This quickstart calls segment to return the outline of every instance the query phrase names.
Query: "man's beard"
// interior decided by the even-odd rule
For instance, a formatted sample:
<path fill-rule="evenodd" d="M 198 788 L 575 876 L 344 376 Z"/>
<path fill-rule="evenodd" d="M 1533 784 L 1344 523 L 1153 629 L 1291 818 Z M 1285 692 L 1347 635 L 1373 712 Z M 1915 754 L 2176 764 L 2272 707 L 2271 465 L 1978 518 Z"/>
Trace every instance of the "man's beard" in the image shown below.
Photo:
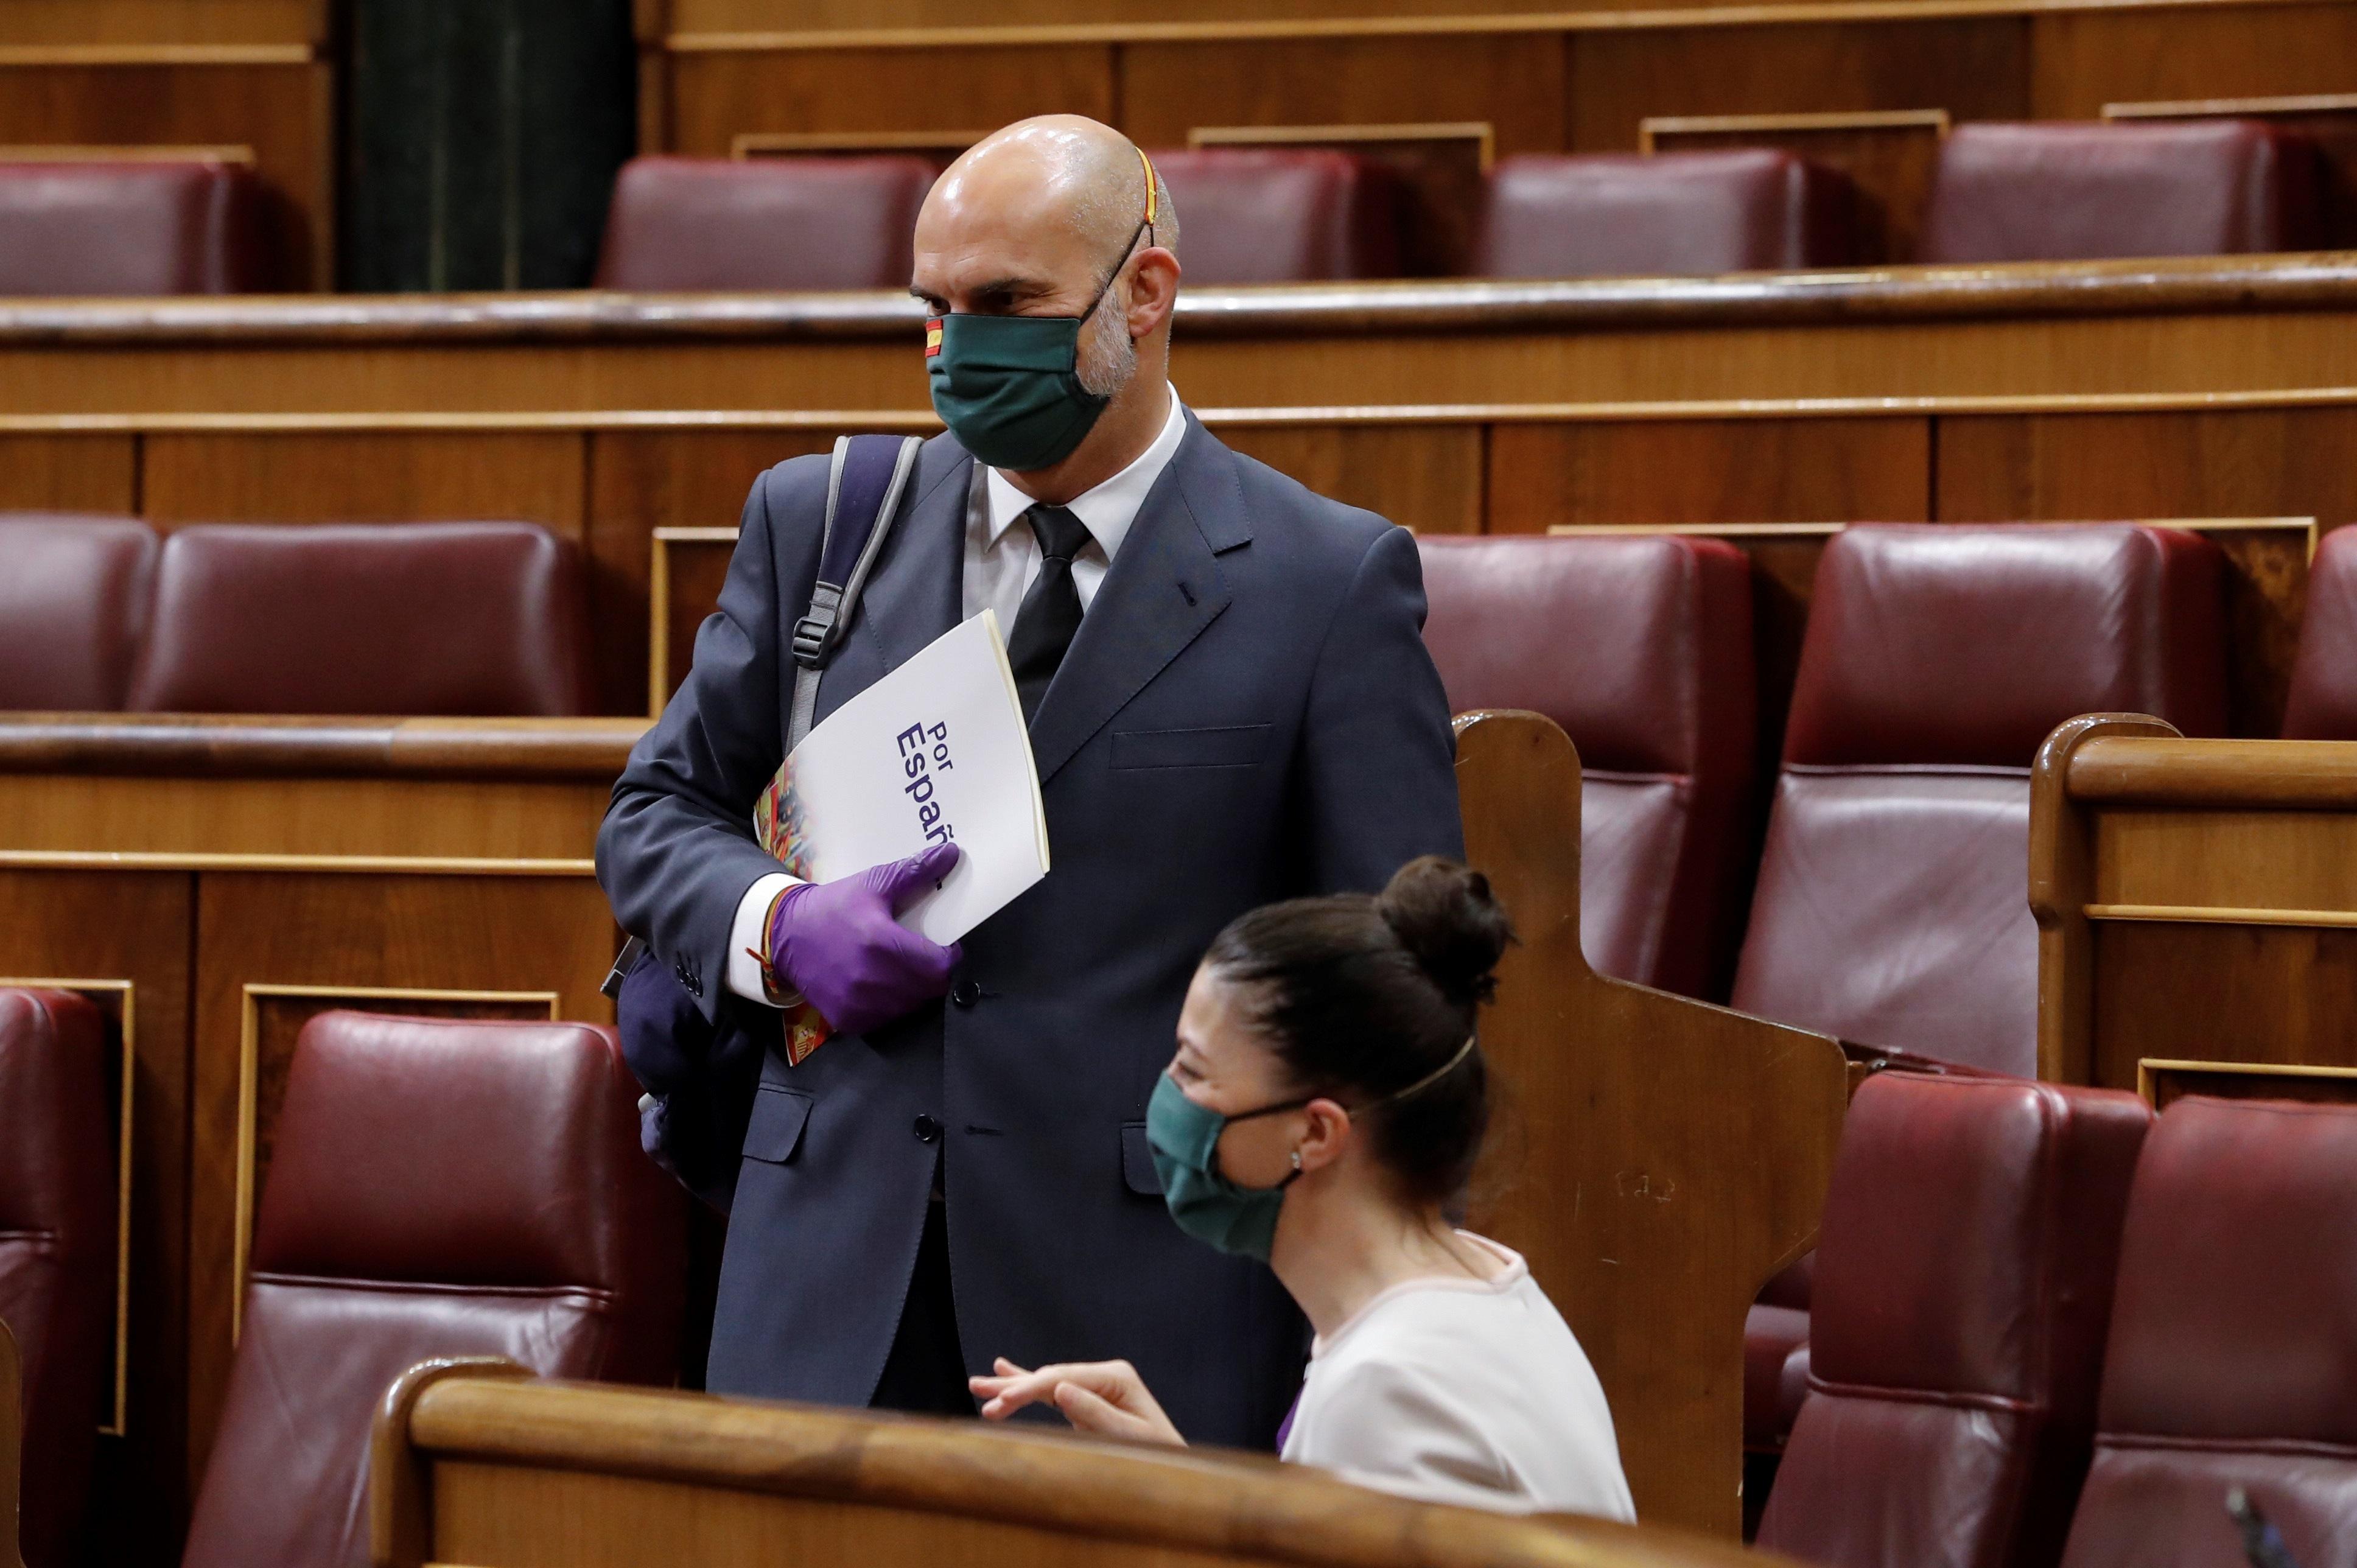
<path fill-rule="evenodd" d="M 1091 394 L 1110 399 L 1129 383 L 1136 370 L 1135 344 L 1125 330 L 1125 319 L 1101 312 L 1095 319 L 1096 330 L 1082 344 L 1076 360 L 1076 376 L 1082 387 Z"/>

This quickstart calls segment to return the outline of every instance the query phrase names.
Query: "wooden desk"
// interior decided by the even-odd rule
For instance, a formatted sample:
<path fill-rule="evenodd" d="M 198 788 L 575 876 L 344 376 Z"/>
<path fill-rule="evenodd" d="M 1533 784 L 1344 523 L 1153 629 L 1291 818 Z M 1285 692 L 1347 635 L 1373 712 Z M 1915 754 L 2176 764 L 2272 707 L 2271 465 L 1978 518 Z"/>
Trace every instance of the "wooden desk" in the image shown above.
<path fill-rule="evenodd" d="M 247 1230 L 295 1035 L 308 1015 L 333 1006 L 465 1015 L 611 1018 L 597 989 L 619 942 L 588 857 L 612 781 L 643 722 L 260 721 L 15 714 L 0 732 L 0 978 L 81 989 L 109 1011 L 130 1064 L 121 1116 L 130 1130 L 122 1429 L 103 1441 L 102 1494 L 126 1500 L 98 1518 L 104 1556 L 175 1561 L 187 1505 L 209 1449 L 231 1352 Z"/>
<path fill-rule="evenodd" d="M 2132 715 L 2089 715 L 2061 725 L 2041 747 L 2032 783 L 2029 899 L 2040 926 L 2040 1076 L 2136 1090 L 2144 1064 L 2242 1063 L 2357 1069 L 2357 743 L 2183 740 L 2158 720 Z"/>
<path fill-rule="evenodd" d="M 474 1361 L 420 1365 L 387 1392 L 372 1434 L 370 1489 L 371 1562 L 379 1568 L 460 1562 L 485 1568 L 618 1568 L 668 1555 L 711 1566 L 789 1563 L 811 1568 L 951 1561 L 978 1568 L 1108 1568 L 1286 1564 L 1300 1568 L 1728 1568 L 1778 1562 L 1682 1531 L 1556 1517 L 1531 1520 L 1392 1498 L 1264 1457 L 1093 1441 L 1058 1432 L 531 1380 L 511 1362 Z"/>
<path fill-rule="evenodd" d="M 1469 864 L 1488 873 L 1521 938 L 1501 966 L 1499 1000 L 1482 1022 L 1485 1047 L 1504 1085 L 1504 1110 L 1474 1187 L 1473 1226 L 1521 1251 L 1594 1362 L 1609 1401 L 1640 1519 L 1738 1536 L 1740 1520 L 1743 1318 L 1767 1278 L 1813 1244 L 1846 1104 L 1847 1065 L 1833 1038 L 1595 975 L 1578 940 L 1579 759 L 1559 727 L 1534 714 L 1479 713 L 1458 719 L 1458 778 Z"/>

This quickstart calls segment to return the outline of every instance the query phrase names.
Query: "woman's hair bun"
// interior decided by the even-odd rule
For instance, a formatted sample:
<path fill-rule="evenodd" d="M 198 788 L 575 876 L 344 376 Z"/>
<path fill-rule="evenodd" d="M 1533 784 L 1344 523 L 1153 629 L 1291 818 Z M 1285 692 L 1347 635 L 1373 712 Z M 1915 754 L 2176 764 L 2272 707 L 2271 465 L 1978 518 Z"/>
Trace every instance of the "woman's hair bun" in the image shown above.
<path fill-rule="evenodd" d="M 1402 866 L 1376 901 L 1376 908 L 1394 935 L 1448 999 L 1461 1005 L 1488 1002 L 1495 991 L 1494 969 L 1508 944 L 1515 940 L 1510 918 L 1483 874 L 1441 856 L 1426 855 Z"/>

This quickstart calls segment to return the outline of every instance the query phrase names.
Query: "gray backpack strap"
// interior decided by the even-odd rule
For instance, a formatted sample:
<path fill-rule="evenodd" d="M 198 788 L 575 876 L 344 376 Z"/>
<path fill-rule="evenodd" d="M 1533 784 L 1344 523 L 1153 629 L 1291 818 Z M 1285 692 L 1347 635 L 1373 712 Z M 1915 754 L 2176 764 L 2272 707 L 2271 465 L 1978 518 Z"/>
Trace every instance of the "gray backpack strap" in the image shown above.
<path fill-rule="evenodd" d="M 809 611 L 794 627 L 792 647 L 797 666 L 786 749 L 791 754 L 813 726 L 818 686 L 824 664 L 852 616 L 867 576 L 889 532 L 922 444 L 920 436 L 838 436 L 833 450 L 819 570 Z"/>

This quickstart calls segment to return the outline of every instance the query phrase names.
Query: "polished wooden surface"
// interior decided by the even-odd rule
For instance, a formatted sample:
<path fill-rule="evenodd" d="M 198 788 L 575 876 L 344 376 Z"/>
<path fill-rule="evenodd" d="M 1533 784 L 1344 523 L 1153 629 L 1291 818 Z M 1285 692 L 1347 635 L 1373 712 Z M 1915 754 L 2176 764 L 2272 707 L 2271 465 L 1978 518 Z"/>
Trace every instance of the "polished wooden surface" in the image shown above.
<path fill-rule="evenodd" d="M 2136 1092 L 2158 1112 L 2186 1094 L 2239 1100 L 2270 1100 L 2330 1104 L 2357 1104 L 2357 1069 L 2145 1058 L 2138 1061 Z"/>
<path fill-rule="evenodd" d="M 1568 1568 L 1700 1568 L 1763 1559 L 1682 1531 L 1556 1517 L 1534 1520 L 1389 1497 L 1261 1456 L 1118 1444 L 1039 1430 L 522 1379 L 507 1366 L 425 1364 L 394 1385 L 382 1407 L 371 1440 L 371 1557 L 376 1568 L 415 1568 L 431 1560 L 490 1568 L 577 1568 L 642 1562 L 650 1541 L 712 1564 L 796 1563 L 813 1567 L 951 1559 L 979 1564 L 1295 1564 L 1304 1568 L 1443 1568 L 1552 1564 Z"/>
<path fill-rule="evenodd" d="M 1482 1033 L 1510 1108 L 1475 1183 L 1470 1223 L 1521 1251 L 1582 1342 L 1607 1391 L 1640 1519 L 1736 1535 L 1740 1521 L 1743 1319 L 1763 1283 L 1813 1242 L 1847 1097 L 1846 1060 L 1834 1039 L 1596 975 L 1578 942 L 1579 762 L 1560 728 L 1533 714 L 1488 713 L 1459 717 L 1458 773 L 1469 864 L 1488 873 L 1521 938 L 1501 966 L 1499 996 Z"/>
<path fill-rule="evenodd" d="M 59 980 L 138 1010 L 132 1044 L 128 1362 L 124 1434 L 104 1440 L 102 1495 L 138 1498 L 99 1521 L 104 1560 L 170 1561 L 212 1437 L 238 1314 L 240 1247 L 264 1176 L 286 1056 L 303 1018 L 331 1005 L 437 1015 L 611 1017 L 597 988 L 619 942 L 589 857 L 612 781 L 645 721 L 274 720 L 19 714 L 0 724 L 0 976 Z"/>
<path fill-rule="evenodd" d="M 2045 743 L 2032 782 L 2029 899 L 2040 929 L 2040 1042 L 2041 1076 L 2133 1089 L 2146 1058 L 2357 1069 L 2357 743 L 2183 740 L 2153 720 L 2114 715 L 2071 721 Z"/>

